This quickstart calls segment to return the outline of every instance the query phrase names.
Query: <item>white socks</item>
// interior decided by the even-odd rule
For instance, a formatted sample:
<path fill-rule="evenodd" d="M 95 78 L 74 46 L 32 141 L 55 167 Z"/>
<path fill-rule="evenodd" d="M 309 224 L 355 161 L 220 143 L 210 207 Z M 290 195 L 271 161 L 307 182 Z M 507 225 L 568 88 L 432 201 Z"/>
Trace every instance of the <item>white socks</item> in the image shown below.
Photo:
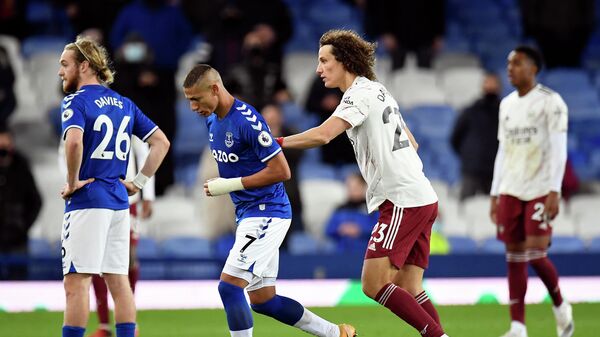
<path fill-rule="evenodd" d="M 230 331 L 231 337 L 252 337 L 253 332 L 253 328 L 251 326 L 251 328 L 244 330 L 234 331 Z"/>
<path fill-rule="evenodd" d="M 321 337 L 340 337 L 339 327 L 337 325 L 330 322 L 320 317 L 308 310 L 309 309 L 304 308 L 303 314 L 301 318 L 294 326 L 310 334 Z"/>

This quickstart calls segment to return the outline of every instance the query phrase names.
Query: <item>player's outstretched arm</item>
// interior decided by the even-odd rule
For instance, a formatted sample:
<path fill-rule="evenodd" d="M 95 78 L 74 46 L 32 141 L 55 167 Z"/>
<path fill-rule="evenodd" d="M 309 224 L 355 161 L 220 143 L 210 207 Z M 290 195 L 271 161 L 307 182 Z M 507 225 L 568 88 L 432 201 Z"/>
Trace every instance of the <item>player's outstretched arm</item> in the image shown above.
<path fill-rule="evenodd" d="M 145 184 L 156 172 L 168 152 L 170 145 L 170 143 L 165 134 L 158 128 L 147 140 L 147 142 L 150 146 L 150 150 L 142 168 L 134 180 L 130 182 L 122 181 L 126 187 L 129 195 L 133 195 L 143 188 Z"/>
<path fill-rule="evenodd" d="M 283 148 L 287 148 L 304 149 L 318 147 L 326 144 L 343 132 L 352 127 L 350 123 L 336 116 L 332 116 L 320 125 L 298 134 L 280 138 L 277 140 Z"/>
<path fill-rule="evenodd" d="M 287 180 L 291 178 L 291 172 L 284 154 L 281 152 L 268 161 L 265 168 L 249 176 L 234 178 L 218 178 L 207 181 L 204 185 L 205 192 L 209 196 L 216 196 L 236 191 L 261 187 L 273 184 Z"/>

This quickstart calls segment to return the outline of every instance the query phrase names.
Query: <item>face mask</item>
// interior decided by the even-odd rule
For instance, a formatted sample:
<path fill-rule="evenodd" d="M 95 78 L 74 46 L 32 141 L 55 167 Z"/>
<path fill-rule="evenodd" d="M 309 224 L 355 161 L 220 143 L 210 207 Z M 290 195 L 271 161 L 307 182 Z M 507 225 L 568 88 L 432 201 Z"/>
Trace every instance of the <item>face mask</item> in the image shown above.
<path fill-rule="evenodd" d="M 138 63 L 144 60 L 146 56 L 146 46 L 142 43 L 129 43 L 124 46 L 123 54 L 126 61 L 130 63 Z"/>
<path fill-rule="evenodd" d="M 0 158 L 5 158 L 10 156 L 11 155 L 11 151 L 10 151 L 6 149 L 0 149 Z"/>

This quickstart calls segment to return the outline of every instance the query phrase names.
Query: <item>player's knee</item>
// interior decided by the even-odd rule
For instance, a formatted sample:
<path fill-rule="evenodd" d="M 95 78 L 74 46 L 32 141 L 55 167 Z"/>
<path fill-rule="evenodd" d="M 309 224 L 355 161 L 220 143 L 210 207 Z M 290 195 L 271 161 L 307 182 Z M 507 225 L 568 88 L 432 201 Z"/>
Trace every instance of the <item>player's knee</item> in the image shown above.
<path fill-rule="evenodd" d="M 243 296 L 243 288 L 237 286 L 226 282 L 220 281 L 218 285 L 218 291 L 220 295 L 221 299 L 223 299 L 223 300 L 235 297 Z"/>
<path fill-rule="evenodd" d="M 363 279 L 362 286 L 362 290 L 365 295 L 372 299 L 375 299 L 380 290 L 383 286 L 383 284 L 377 284 L 379 283 L 364 281 Z"/>
<path fill-rule="evenodd" d="M 72 298 L 86 295 L 89 291 L 89 284 L 88 284 L 82 280 L 78 279 L 69 279 L 64 282 L 64 286 L 65 292 L 67 298 Z"/>

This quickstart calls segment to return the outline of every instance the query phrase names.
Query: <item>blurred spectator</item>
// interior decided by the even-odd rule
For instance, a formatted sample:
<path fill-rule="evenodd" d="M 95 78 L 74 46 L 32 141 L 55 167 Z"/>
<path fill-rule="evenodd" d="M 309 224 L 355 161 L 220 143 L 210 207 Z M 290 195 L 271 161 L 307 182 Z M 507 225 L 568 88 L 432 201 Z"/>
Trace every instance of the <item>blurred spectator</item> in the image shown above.
<path fill-rule="evenodd" d="M 290 13 L 285 3 L 280 0 L 256 0 L 252 1 L 242 0 L 222 0 L 208 1 L 182 0 L 182 7 L 196 28 L 205 35 L 208 41 L 212 46 L 213 52 L 209 63 L 217 70 L 226 74 L 231 65 L 240 63 L 242 59 L 242 50 L 248 50 L 257 43 L 260 45 L 267 63 L 274 64 L 279 67 L 282 61 L 284 44 L 292 37 L 292 21 Z"/>
<path fill-rule="evenodd" d="M 494 163 L 498 145 L 497 135 L 498 131 L 498 121 L 501 87 L 501 82 L 497 75 L 489 73 L 485 77 L 483 83 L 483 96 L 470 106 L 466 108 L 458 118 L 454 126 L 451 137 L 451 144 L 454 150 L 460 156 L 462 177 L 459 199 L 463 202 L 466 198 L 479 194 L 489 195 L 493 174 Z"/>
<path fill-rule="evenodd" d="M 0 46 L 0 129 L 7 125 L 7 121 L 10 115 L 12 114 L 16 107 L 16 100 L 13 85 L 14 87 L 15 77 L 7 51 L 4 47 Z"/>
<path fill-rule="evenodd" d="M 564 201 L 568 203 L 572 196 L 579 192 L 579 186 L 580 188 L 579 180 L 573 167 L 571 160 L 567 159 L 565 169 L 564 175 L 561 188 L 561 194 Z"/>
<path fill-rule="evenodd" d="M 140 108 L 150 118 L 156 123 L 169 139 L 175 139 L 176 129 L 176 115 L 175 111 L 176 93 L 175 73 L 178 65 L 179 59 L 187 49 L 192 39 L 191 27 L 179 7 L 167 4 L 167 0 L 137 0 L 123 8 L 119 14 L 113 26 L 111 34 L 111 45 L 117 53 L 116 65 L 117 63 L 116 89 L 124 95 L 130 97 Z M 167 155 L 156 175 L 156 195 L 160 197 L 174 181 L 174 169 L 172 155 Z M 132 38 L 136 41 L 128 41 Z"/>
<path fill-rule="evenodd" d="M 26 12 L 29 0 L 0 0 L 0 34 L 9 35 L 22 39 L 27 36 L 28 30 L 26 19 Z"/>
<path fill-rule="evenodd" d="M 404 67 L 407 52 L 415 52 L 417 59 L 418 67 L 430 68 L 434 56 L 442 47 L 445 30 L 445 0 L 422 1 L 406 0 L 366 0 L 365 9 L 365 32 L 373 38 L 380 39 L 381 43 L 392 59 L 392 70 Z"/>
<path fill-rule="evenodd" d="M 15 149 L 12 135 L 5 129 L 0 129 L 0 254 L 27 255 L 28 232 L 38 215 L 41 208 L 42 202 L 27 160 Z M 0 280 L 14 280 L 27 278 L 27 266 L 17 265 L 0 269 Z"/>
<path fill-rule="evenodd" d="M 322 80 L 319 76 L 315 76 L 310 88 L 306 104 L 306 110 L 317 115 L 319 119 L 318 123 L 321 124 L 330 117 L 340 103 L 343 94 L 338 88 L 326 88 Z M 321 147 L 321 156 L 322 162 L 332 165 L 340 165 L 356 163 L 356 159 L 352 145 L 347 137 L 336 137 L 327 144 Z"/>
<path fill-rule="evenodd" d="M 347 197 L 346 203 L 338 207 L 331 216 L 326 226 L 326 235 L 330 238 L 334 239 L 338 251 L 342 252 L 351 250 L 358 251 L 364 251 L 369 240 L 373 226 L 377 223 L 379 215 L 378 211 L 369 214 L 366 205 L 366 198 L 367 184 L 359 173 L 353 173 L 348 175 L 346 179 Z"/>
<path fill-rule="evenodd" d="M 53 0 L 56 2 L 61 2 L 65 8 L 66 14 L 74 30 L 77 34 L 89 29 L 96 29 L 100 32 L 102 36 L 110 36 L 111 27 L 119 11 L 130 1 L 128 0 Z"/>
<path fill-rule="evenodd" d="M 289 234 L 295 231 L 303 231 L 304 227 L 302 215 L 302 205 L 297 173 L 297 169 L 303 155 L 303 151 L 295 149 L 286 149 L 284 153 L 291 171 L 291 178 L 283 183 L 289 198 L 292 210 L 292 220 L 288 234 L 281 247 L 286 247 Z M 269 103 L 261 110 L 261 114 L 268 125 L 273 136 L 278 137 L 286 136 L 297 133 L 297 130 L 292 130 L 284 126 L 284 118 L 280 106 L 273 103 Z"/>
<path fill-rule="evenodd" d="M 242 63 L 233 66 L 224 80 L 225 84 L 232 94 L 252 105 L 259 111 L 264 107 L 266 103 L 272 100 L 277 91 L 284 89 L 286 86 L 281 76 L 281 67 L 277 64 L 270 62 L 267 58 L 267 51 L 261 43 L 255 38 L 254 41 L 244 46 L 243 51 L 244 58 Z"/>
<path fill-rule="evenodd" d="M 204 182 L 215 177 L 219 176 L 218 166 L 209 146 L 207 146 L 201 156 L 200 163 L 195 188 L 193 195 L 196 196 L 194 204 L 197 206 L 195 214 L 202 218 L 201 236 L 208 239 L 214 239 L 225 234 L 234 234 L 237 226 L 235 215 L 235 209 L 231 198 L 228 194 L 209 197 L 204 193 Z"/>
<path fill-rule="evenodd" d="M 582 54 L 594 29 L 594 0 L 520 0 L 521 5 L 524 34 L 532 37 L 536 40 L 541 50 L 548 68 L 559 67 L 580 67 Z"/>

